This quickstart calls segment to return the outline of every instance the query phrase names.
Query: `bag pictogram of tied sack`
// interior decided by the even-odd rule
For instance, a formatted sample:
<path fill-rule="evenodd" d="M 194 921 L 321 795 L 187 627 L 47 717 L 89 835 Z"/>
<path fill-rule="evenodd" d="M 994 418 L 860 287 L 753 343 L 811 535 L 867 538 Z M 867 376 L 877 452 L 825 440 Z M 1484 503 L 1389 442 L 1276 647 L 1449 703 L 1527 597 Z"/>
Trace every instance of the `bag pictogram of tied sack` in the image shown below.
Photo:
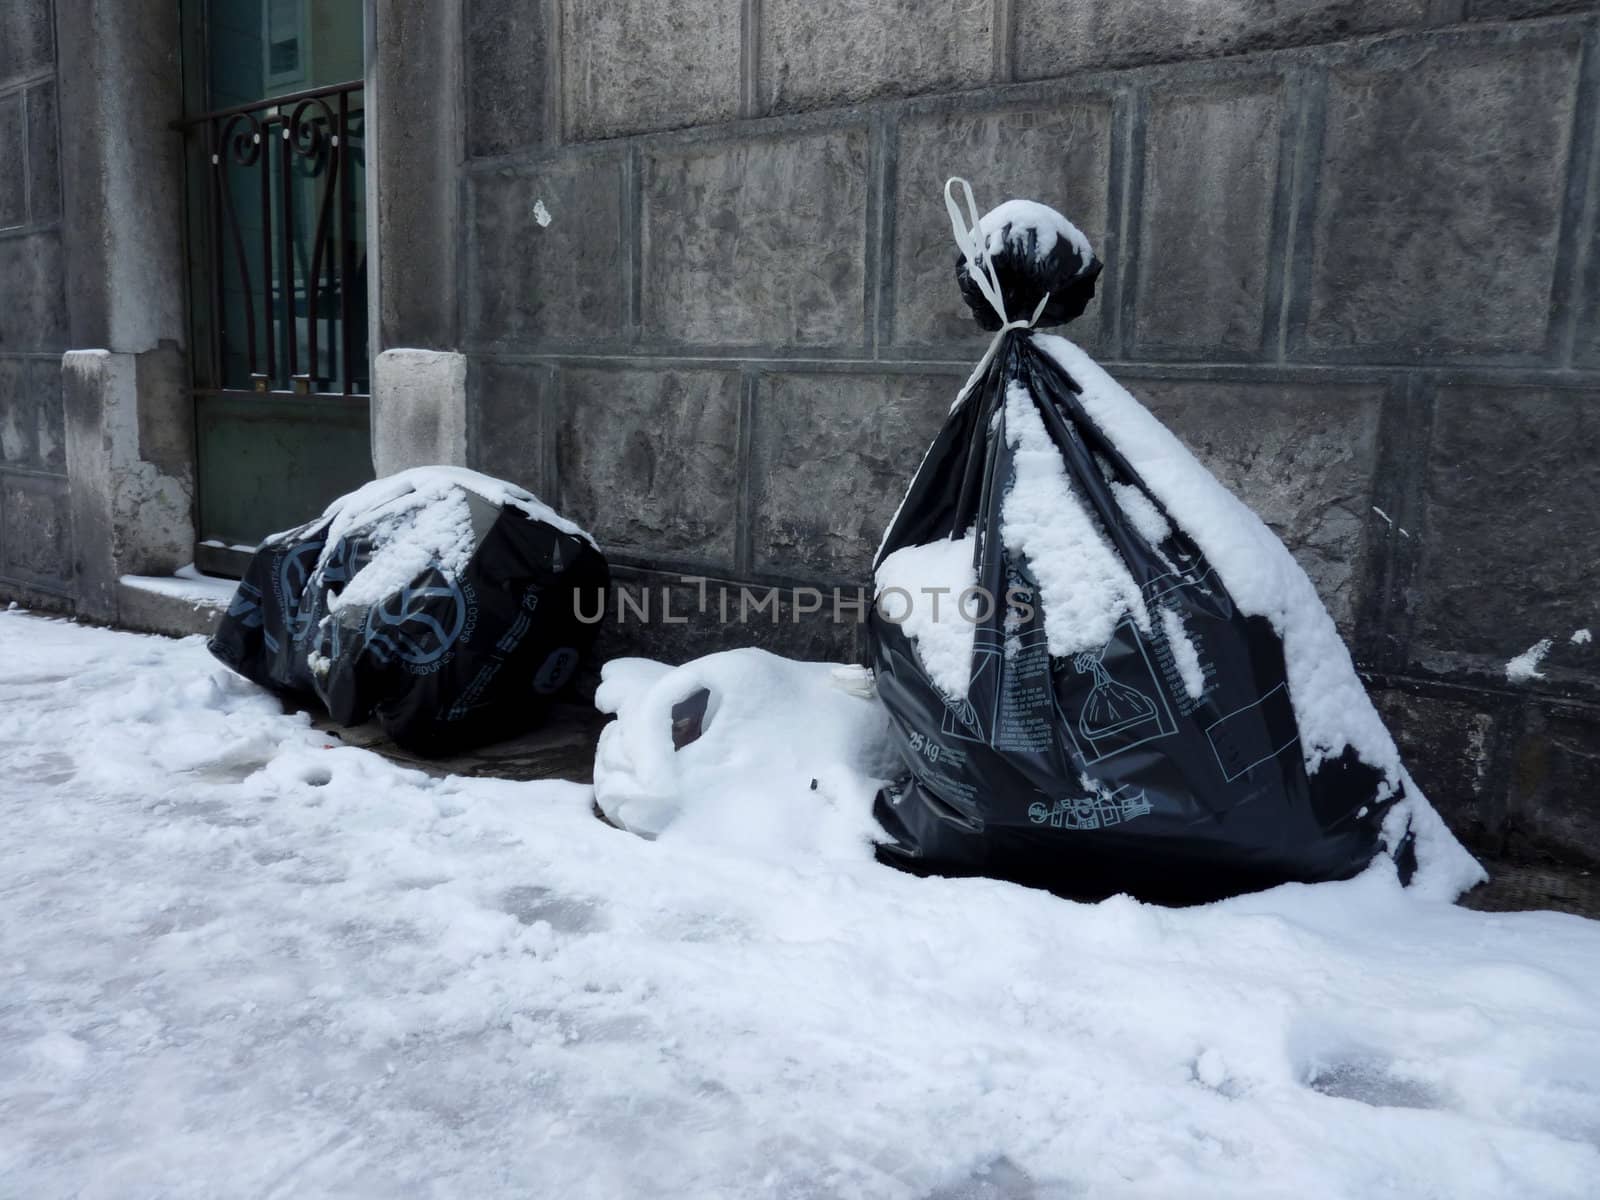
<path fill-rule="evenodd" d="M 1014 199 L 980 218 L 965 180 L 951 180 L 944 195 L 958 244 L 957 283 L 980 325 L 996 334 L 928 452 L 886 533 L 874 565 L 879 600 L 868 620 L 878 691 L 892 718 L 907 774 L 879 795 L 874 810 L 887 835 L 879 857 L 917 871 L 997 875 L 1079 896 L 1124 892 L 1160 901 L 1191 902 L 1287 882 L 1344 879 L 1382 857 L 1412 886 L 1451 897 L 1483 876 L 1410 780 L 1313 585 L 1278 539 L 1127 392 L 1073 343 L 1037 328 L 1071 321 L 1089 304 L 1101 266 L 1083 235 L 1057 211 Z"/>

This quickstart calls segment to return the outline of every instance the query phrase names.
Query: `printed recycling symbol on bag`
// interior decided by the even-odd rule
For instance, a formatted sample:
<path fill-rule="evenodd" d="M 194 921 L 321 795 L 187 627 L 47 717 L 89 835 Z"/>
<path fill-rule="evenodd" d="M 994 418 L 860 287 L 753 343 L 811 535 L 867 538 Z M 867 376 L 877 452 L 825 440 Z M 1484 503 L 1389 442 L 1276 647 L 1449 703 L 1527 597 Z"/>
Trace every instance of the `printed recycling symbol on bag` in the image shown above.
<path fill-rule="evenodd" d="M 279 566 L 278 589 L 285 625 L 292 641 L 299 642 L 304 640 L 309 631 L 315 602 L 313 590 L 308 586 L 315 572 L 316 564 L 324 546 L 322 540 L 311 540 L 295 546 L 284 555 Z"/>
<path fill-rule="evenodd" d="M 1036 825 L 1077 830 L 1093 830 L 1125 822 L 1150 813 L 1152 808 L 1144 789 L 1126 785 L 1109 794 L 1064 798 L 1048 805 L 1042 802 L 1031 803 L 1028 810 L 1029 819 Z"/>
<path fill-rule="evenodd" d="M 453 646 L 466 626 L 469 605 L 456 579 L 437 576 L 438 582 L 409 586 L 370 609 L 365 635 L 365 646 L 380 661 L 387 662 L 393 657 L 415 666 L 426 666 L 439 661 Z"/>

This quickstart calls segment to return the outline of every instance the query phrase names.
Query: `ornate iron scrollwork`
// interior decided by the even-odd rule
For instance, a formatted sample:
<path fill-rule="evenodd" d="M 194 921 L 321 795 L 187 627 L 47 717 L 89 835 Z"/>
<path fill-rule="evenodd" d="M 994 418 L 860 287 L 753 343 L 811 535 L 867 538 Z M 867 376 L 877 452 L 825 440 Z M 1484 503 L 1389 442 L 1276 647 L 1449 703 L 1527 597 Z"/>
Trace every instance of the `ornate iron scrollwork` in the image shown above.
<path fill-rule="evenodd" d="M 299 93 L 201 116 L 188 124 L 205 129 L 211 174 L 209 223 L 213 313 L 218 326 L 212 359 L 217 384 L 226 388 L 225 341 L 244 351 L 251 389 L 263 393 L 282 390 L 300 393 L 355 390 L 352 288 L 358 284 L 352 248 L 353 200 L 349 177 L 355 136 L 362 119 L 360 82 Z M 297 205 L 315 217 L 307 242 L 295 217 Z M 227 326 L 235 298 L 242 308 L 242 329 Z M 315 181 L 314 193 L 304 196 L 306 182 Z"/>

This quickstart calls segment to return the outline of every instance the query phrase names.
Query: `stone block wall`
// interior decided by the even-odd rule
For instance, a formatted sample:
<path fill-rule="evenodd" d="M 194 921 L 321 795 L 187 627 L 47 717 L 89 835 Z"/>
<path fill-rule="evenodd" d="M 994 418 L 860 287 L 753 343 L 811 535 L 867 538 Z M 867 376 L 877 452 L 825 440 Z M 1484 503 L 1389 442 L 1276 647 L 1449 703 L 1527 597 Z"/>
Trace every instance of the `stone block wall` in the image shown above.
<path fill-rule="evenodd" d="M 113 623 L 118 579 L 123 574 L 171 571 L 192 557 L 193 403 L 186 385 L 181 144 L 171 125 L 181 115 L 177 7 L 173 0 L 0 0 L 0 603 L 12 600 Z M 62 364 L 68 351 L 88 352 L 77 386 L 68 390 Z"/>
<path fill-rule="evenodd" d="M 1424 785 L 1479 849 L 1600 860 L 1600 644 L 1571 637 L 1600 626 L 1600 121 L 1600 13 L 1594 3 L 1517 0 L 1203 0 L 1177 7 L 1152 0 L 702 0 L 671 7 L 644 0 L 459 0 L 461 68 L 456 312 L 428 335 L 468 356 L 468 455 L 475 466 L 525 483 L 597 531 L 636 604 L 649 592 L 657 620 L 614 625 L 604 648 L 679 658 L 734 643 L 848 658 L 863 651 L 858 628 L 786 590 L 777 620 L 726 628 L 683 574 L 754 589 L 866 585 L 879 534 L 984 341 L 957 296 L 942 180 L 965 174 L 985 206 L 1019 194 L 1057 205 L 1087 232 L 1107 265 L 1099 298 L 1068 332 L 1131 387 L 1284 537 L 1321 589 Z M 1512 685 L 1503 664 L 1548 637 L 1543 677 Z M 684 622 L 660 623 L 660 596 Z"/>
<path fill-rule="evenodd" d="M 52 0 L 13 0 L 0 6 L 0 591 L 48 608 L 68 608 L 73 590 L 72 541 L 68 492 L 60 358 L 68 343 Z"/>

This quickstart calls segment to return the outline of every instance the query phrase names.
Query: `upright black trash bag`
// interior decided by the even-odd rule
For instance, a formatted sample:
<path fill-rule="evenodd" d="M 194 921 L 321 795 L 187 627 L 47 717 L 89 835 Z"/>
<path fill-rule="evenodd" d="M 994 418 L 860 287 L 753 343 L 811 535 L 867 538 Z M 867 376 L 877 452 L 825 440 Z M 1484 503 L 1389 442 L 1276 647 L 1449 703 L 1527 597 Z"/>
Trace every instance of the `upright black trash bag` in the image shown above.
<path fill-rule="evenodd" d="M 1274 534 L 1208 474 L 1167 430 L 1073 344 L 1032 328 L 1076 317 L 1091 296 L 1100 266 L 1082 235 L 1053 209 L 1014 200 L 979 220 L 967 192 L 971 228 L 951 202 L 961 290 L 995 340 L 931 447 L 886 535 L 874 567 L 878 597 L 868 628 L 879 693 L 894 722 L 908 777 L 879 796 L 876 813 L 889 838 L 879 856 L 920 871 L 995 875 L 1082 896 L 1126 892 L 1156 901 L 1193 902 L 1279 883 L 1347 878 L 1386 849 L 1408 877 L 1419 849 L 1457 891 L 1478 872 L 1413 787 L 1314 588 Z"/>
<path fill-rule="evenodd" d="M 393 741 L 418 753 L 442 755 L 532 728 L 568 686 L 596 634 L 609 578 L 607 563 L 587 533 L 510 484 L 459 468 L 431 467 L 397 473 L 338 500 L 316 521 L 267 539 L 251 561 L 230 608 L 210 643 L 211 652 L 238 672 L 281 693 L 319 700 L 338 723 L 357 724 L 376 718 Z"/>

